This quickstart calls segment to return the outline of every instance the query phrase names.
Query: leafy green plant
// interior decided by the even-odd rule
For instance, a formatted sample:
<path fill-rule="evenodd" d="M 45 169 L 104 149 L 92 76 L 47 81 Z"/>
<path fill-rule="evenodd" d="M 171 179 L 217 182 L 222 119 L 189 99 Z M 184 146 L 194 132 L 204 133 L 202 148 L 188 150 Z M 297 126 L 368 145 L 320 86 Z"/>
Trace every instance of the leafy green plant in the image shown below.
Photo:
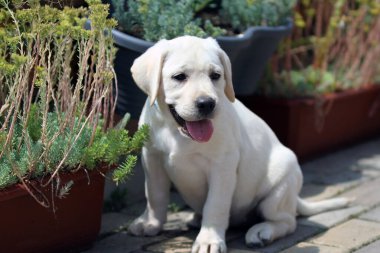
<path fill-rule="evenodd" d="M 175 213 L 181 211 L 181 207 L 176 203 L 173 202 L 169 204 L 168 207 L 169 212 Z"/>
<path fill-rule="evenodd" d="M 223 33 L 223 30 L 215 27 L 209 22 L 203 23 L 199 18 L 194 18 L 195 14 L 194 12 L 195 8 L 201 8 L 202 4 L 200 1 L 179 0 L 181 1 L 171 0 L 152 1 L 150 0 L 128 0 L 128 10 L 125 12 L 124 4 L 124 0 L 111 0 L 115 8 L 114 17 L 118 20 L 120 25 L 125 31 L 137 34 L 144 37 L 147 41 L 156 41 L 162 39 L 170 39 L 182 35 L 191 35 L 203 37 L 207 36 L 207 32 L 219 35 Z M 205 3 L 210 1 L 201 1 Z"/>
<path fill-rule="evenodd" d="M 278 74 L 276 74 L 276 78 L 268 85 L 263 85 L 262 89 L 264 90 L 265 94 L 269 94 L 278 96 L 283 97 L 301 97 L 319 95 L 329 92 L 335 91 L 337 82 L 336 78 L 331 72 L 327 71 L 321 71 L 310 66 L 302 70 L 295 70 L 285 71 L 285 70 Z"/>
<path fill-rule="evenodd" d="M 89 7 L 76 9 L 67 7 L 60 9 L 32 0 L 25 2 L 0 0 L 0 148 L 0 189 L 20 182 L 28 189 L 31 180 L 43 177 L 48 180 L 41 185 L 45 187 L 59 181 L 59 174 L 81 169 L 90 170 L 98 166 L 108 166 L 117 164 L 121 158 L 127 157 L 127 161 L 136 161 L 136 155 L 148 136 L 148 127 L 144 126 L 131 137 L 123 127 L 113 128 L 115 103 L 113 82 L 114 72 L 112 63 L 115 53 L 111 31 L 116 26 L 116 21 L 108 18 L 108 6 L 103 4 L 98 0 L 88 0 Z M 114 180 L 119 181 L 131 171 L 134 162 L 126 162 L 114 171 Z M 57 195 L 63 197 L 70 191 L 71 183 L 57 188 Z M 91 30 L 85 30 L 84 25 L 88 17 L 91 21 Z M 32 196 L 38 201 L 38 196 Z M 126 124 L 127 119 L 121 121 Z M 40 201 L 41 205 L 48 205 Z"/>
<path fill-rule="evenodd" d="M 232 1 L 226 0 L 222 0 L 222 6 L 221 13 L 224 19 L 226 19 L 229 21 L 233 28 L 239 31 L 244 31 L 247 27 L 252 26 L 275 26 L 284 24 L 293 14 L 293 8 L 297 0 L 236 0 Z"/>
<path fill-rule="evenodd" d="M 342 0 L 334 1 L 304 0 L 299 3 L 295 22 L 297 26 L 292 36 L 283 43 L 276 54 L 272 59 L 269 70 L 261 86 L 261 92 L 270 96 L 283 96 L 287 97 L 304 96 L 318 96 L 325 93 L 333 92 L 374 84 L 380 80 L 380 69 L 377 62 L 380 57 L 380 11 L 380 2 L 375 0 Z"/>
<path fill-rule="evenodd" d="M 232 28 L 239 33 L 245 30 L 248 26 L 267 25 L 273 26 L 284 23 L 286 19 L 291 16 L 293 6 L 296 0 L 283 0 L 279 1 L 273 0 L 257 0 L 249 1 L 245 0 L 233 1 L 222 1 L 208 0 L 162 0 L 158 1 L 150 0 L 128 0 L 125 6 L 125 0 L 112 0 L 114 11 L 113 15 L 119 22 L 120 27 L 126 32 L 143 38 L 149 41 L 157 41 L 161 39 L 169 39 L 183 35 L 192 35 L 202 37 L 210 36 L 215 37 L 227 34 L 227 29 Z"/>

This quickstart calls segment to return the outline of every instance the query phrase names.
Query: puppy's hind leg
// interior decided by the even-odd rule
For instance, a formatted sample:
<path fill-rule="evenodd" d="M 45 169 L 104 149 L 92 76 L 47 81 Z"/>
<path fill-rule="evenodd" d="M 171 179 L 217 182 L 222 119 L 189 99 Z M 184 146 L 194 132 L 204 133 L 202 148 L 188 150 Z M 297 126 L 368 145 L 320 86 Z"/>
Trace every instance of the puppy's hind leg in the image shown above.
<path fill-rule="evenodd" d="M 285 180 L 272 191 L 258 206 L 260 212 L 265 221 L 251 227 L 246 234 L 245 238 L 247 246 L 252 247 L 261 247 L 269 244 L 273 241 L 288 234 L 293 232 L 296 228 L 296 221 L 297 191 L 296 187 L 294 187 L 295 179 L 288 178 L 290 180 Z"/>

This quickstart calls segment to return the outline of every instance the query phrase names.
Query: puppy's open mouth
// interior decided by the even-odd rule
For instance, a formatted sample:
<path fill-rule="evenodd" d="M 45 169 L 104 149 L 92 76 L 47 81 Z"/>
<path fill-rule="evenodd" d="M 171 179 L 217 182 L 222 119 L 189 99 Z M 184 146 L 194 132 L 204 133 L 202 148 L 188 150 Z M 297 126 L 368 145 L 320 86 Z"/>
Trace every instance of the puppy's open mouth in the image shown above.
<path fill-rule="evenodd" d="M 180 129 L 181 133 L 187 136 L 196 141 L 201 142 L 208 142 L 210 139 L 213 133 L 213 126 L 211 120 L 207 119 L 204 119 L 196 121 L 187 121 L 181 117 L 179 115 L 176 111 L 173 105 L 168 105 L 171 113 L 173 117 L 177 123 L 180 127 Z"/>

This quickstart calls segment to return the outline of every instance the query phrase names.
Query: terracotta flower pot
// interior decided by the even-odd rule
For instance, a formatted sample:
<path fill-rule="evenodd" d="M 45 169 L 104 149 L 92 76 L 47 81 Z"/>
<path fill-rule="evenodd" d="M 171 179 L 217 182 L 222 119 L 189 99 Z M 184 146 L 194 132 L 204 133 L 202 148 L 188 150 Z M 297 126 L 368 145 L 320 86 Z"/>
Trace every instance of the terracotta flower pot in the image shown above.
<path fill-rule="evenodd" d="M 103 205 L 104 177 L 97 171 L 92 171 L 87 174 L 83 171 L 78 172 L 62 174 L 61 179 L 61 184 L 64 184 L 72 180 L 74 184 L 68 194 L 63 198 L 54 197 L 54 204 L 56 211 L 54 213 L 51 199 L 52 193 L 51 185 L 45 188 L 36 185 L 37 189 L 41 190 L 48 199 L 52 207 L 46 208 L 37 203 L 20 183 L 16 185 L 0 190 L 0 236 L 1 240 L 0 247 L 0 252 L 15 253 L 24 253 L 65 252 L 87 248 L 96 238 L 100 229 L 102 209 Z"/>
<path fill-rule="evenodd" d="M 278 136 L 281 142 L 293 150 L 297 155 L 300 160 L 305 160 L 327 152 L 335 150 L 344 145 L 347 145 L 373 136 L 380 135 L 380 85 L 372 85 L 364 88 L 326 95 L 319 99 L 308 98 L 298 99 L 276 99 L 257 96 L 247 97 L 242 97 L 241 100 L 253 111 L 266 121 Z"/>

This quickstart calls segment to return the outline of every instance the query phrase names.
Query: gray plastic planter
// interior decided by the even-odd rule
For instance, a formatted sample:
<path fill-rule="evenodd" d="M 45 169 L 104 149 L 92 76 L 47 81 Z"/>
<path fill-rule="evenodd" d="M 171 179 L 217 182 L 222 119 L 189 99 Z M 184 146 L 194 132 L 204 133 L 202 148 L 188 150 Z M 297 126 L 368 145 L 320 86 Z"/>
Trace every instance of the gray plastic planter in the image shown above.
<path fill-rule="evenodd" d="M 118 90 L 116 113 L 120 115 L 123 115 L 128 112 L 133 119 L 138 119 L 147 96 L 140 90 L 134 82 L 131 75 L 130 69 L 133 63 L 133 61 L 154 44 L 123 33 L 117 30 L 113 30 L 112 34 L 114 38 L 115 44 L 118 48 L 114 64 L 115 71 L 117 76 Z"/>
<path fill-rule="evenodd" d="M 252 95 L 257 88 L 258 82 L 268 60 L 276 48 L 280 40 L 291 32 L 293 23 L 289 21 L 287 25 L 275 27 L 251 27 L 247 29 L 245 33 L 237 36 L 226 36 L 218 37 L 217 40 L 220 45 L 226 52 L 230 58 L 232 66 L 234 87 L 236 95 Z M 140 113 L 146 97 L 134 83 L 130 73 L 130 69 L 134 60 L 155 43 L 148 42 L 126 34 L 114 29 L 112 33 L 116 45 L 119 49 L 116 56 L 115 63 L 115 68 L 118 80 L 118 88 L 119 94 L 118 99 L 117 112 L 121 115 L 128 111 L 133 116 L 131 117 L 137 119 Z"/>
<path fill-rule="evenodd" d="M 290 34 L 293 26 L 290 20 L 287 25 L 274 27 L 251 27 L 246 30 L 245 33 L 237 36 L 226 36 L 218 37 L 217 40 L 222 49 L 226 52 L 230 59 L 232 66 L 233 82 L 236 95 L 251 95 L 256 91 L 259 81 L 267 62 L 277 47 L 278 44 L 282 38 Z"/>

